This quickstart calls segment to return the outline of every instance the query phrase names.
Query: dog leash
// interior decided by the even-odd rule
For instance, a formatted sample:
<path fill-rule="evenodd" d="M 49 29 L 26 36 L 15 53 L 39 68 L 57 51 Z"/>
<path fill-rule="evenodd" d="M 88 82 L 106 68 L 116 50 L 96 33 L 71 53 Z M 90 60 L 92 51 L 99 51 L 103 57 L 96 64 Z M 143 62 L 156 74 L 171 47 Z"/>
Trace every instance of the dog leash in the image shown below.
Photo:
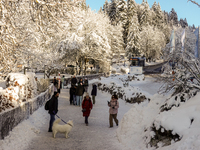
<path fill-rule="evenodd" d="M 69 124 L 67 123 L 62 119 L 62 117 L 61 119 L 58 115 L 54 114 L 59 118 L 66 124 Z"/>

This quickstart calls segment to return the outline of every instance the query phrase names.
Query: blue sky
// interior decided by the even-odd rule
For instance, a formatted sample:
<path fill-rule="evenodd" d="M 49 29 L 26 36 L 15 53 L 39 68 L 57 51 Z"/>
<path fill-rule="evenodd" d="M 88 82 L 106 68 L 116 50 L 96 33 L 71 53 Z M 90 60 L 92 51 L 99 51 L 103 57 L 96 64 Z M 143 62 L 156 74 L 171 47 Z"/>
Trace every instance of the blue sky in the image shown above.
<path fill-rule="evenodd" d="M 193 25 L 194 24 L 196 26 L 200 26 L 200 8 L 196 5 L 190 2 L 186 2 L 189 0 L 157 0 L 156 2 L 158 3 L 159 1 L 162 10 L 164 10 L 168 12 L 170 12 L 173 7 L 177 13 L 180 21 L 180 17 L 181 18 L 185 19 L 186 18 L 189 25 Z M 105 0 L 86 0 L 87 5 L 89 5 L 92 10 L 97 10 L 97 12 L 102 5 L 102 8 L 105 1 Z M 152 6 L 155 0 L 147 0 L 149 4 L 150 8 Z M 135 0 L 136 3 L 141 4 L 142 2 L 142 0 Z M 200 3 L 199 1 L 196 2 L 198 2 Z"/>

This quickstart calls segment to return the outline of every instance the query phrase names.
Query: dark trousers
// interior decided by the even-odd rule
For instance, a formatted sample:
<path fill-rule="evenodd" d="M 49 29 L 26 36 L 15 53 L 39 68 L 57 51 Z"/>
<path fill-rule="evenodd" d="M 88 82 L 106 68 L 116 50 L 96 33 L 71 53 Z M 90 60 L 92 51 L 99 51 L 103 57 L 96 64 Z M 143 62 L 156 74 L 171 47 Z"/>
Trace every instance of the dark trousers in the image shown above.
<path fill-rule="evenodd" d="M 74 95 L 70 94 L 70 104 L 73 104 L 73 96 Z"/>
<path fill-rule="evenodd" d="M 115 122 L 118 127 L 118 123 L 117 114 L 110 114 L 109 119 L 110 127 L 113 127 L 113 118 Z"/>
<path fill-rule="evenodd" d="M 95 95 L 92 95 L 93 104 L 95 104 Z"/>
<path fill-rule="evenodd" d="M 53 131 L 52 130 L 53 123 L 55 120 L 55 115 L 54 114 L 50 114 L 50 118 L 49 127 L 49 132 Z"/>
<path fill-rule="evenodd" d="M 85 124 L 88 124 L 88 116 L 85 116 Z"/>

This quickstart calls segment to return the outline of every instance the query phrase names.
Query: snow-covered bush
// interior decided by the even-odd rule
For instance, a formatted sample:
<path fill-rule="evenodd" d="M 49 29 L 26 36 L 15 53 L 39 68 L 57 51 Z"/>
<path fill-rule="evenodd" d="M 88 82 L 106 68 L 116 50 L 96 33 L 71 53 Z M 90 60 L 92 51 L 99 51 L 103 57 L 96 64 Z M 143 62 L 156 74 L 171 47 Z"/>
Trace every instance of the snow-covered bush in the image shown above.
<path fill-rule="evenodd" d="M 0 92 L 0 112 L 9 108 L 11 108 L 19 105 L 23 102 L 27 101 L 27 100 L 32 98 L 36 96 L 37 94 L 37 85 L 34 76 L 36 75 L 33 73 L 27 73 L 26 75 L 18 73 L 9 73 L 6 79 L 6 89 L 1 89 Z"/>
<path fill-rule="evenodd" d="M 114 82 L 116 79 L 120 81 L 120 83 L 116 83 L 111 81 L 107 83 L 102 83 L 98 81 L 98 89 L 109 93 L 118 95 L 118 97 L 124 100 L 129 103 L 140 103 L 146 100 L 150 101 L 150 99 L 145 96 L 139 88 L 135 87 L 129 85 L 129 82 L 134 81 L 132 80 L 140 81 L 140 77 L 142 79 L 141 77 L 137 76 L 129 76 L 127 75 L 123 76 L 113 75 L 109 78 L 114 78 Z"/>
<path fill-rule="evenodd" d="M 112 68 L 111 71 L 112 74 L 116 74 L 117 70 L 114 68 Z"/>
<path fill-rule="evenodd" d="M 123 74 L 128 74 L 129 72 L 129 68 L 121 67 L 120 70 Z"/>

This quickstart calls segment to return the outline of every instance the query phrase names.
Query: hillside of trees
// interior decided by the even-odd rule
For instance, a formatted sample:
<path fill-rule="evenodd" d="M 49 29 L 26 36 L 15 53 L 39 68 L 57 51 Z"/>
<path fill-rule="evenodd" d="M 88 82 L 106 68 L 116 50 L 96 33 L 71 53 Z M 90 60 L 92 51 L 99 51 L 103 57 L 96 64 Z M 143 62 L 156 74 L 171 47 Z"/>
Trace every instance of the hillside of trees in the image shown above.
<path fill-rule="evenodd" d="M 163 54 L 162 49 L 169 43 L 171 32 L 173 28 L 188 28 L 187 18 L 178 20 L 178 16 L 173 7 L 169 13 L 161 10 L 161 7 L 159 3 L 154 2 L 151 8 L 146 0 L 143 0 L 142 4 L 138 4 L 133 0 L 112 0 L 109 2 L 106 0 L 103 7 L 103 12 L 108 16 L 110 20 L 112 25 L 115 26 L 121 24 L 123 31 L 123 35 L 124 47 L 126 51 L 127 56 L 145 56 L 149 60 L 155 59 L 159 59 Z M 191 31 L 196 28 L 194 26 L 190 27 Z"/>

